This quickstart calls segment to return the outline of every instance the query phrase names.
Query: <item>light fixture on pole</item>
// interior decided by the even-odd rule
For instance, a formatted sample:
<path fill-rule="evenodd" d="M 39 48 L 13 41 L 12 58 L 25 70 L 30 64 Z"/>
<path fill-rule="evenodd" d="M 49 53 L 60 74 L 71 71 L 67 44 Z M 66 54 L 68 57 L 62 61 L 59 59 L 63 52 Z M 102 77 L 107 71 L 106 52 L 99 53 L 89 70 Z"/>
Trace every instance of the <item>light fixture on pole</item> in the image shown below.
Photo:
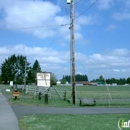
<path fill-rule="evenodd" d="M 67 4 L 71 4 L 71 0 L 67 0 Z"/>

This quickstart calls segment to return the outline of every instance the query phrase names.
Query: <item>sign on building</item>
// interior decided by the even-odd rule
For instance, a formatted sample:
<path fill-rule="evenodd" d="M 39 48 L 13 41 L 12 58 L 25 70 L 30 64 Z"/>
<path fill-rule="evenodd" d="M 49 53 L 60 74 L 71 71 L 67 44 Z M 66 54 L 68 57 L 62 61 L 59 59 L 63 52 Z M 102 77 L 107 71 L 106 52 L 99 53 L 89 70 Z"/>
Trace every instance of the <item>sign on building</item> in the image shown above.
<path fill-rule="evenodd" d="M 10 86 L 13 86 L 13 81 L 10 81 Z"/>
<path fill-rule="evenodd" d="M 42 87 L 51 87 L 51 72 L 40 72 L 36 74 L 37 82 L 37 86 Z"/>

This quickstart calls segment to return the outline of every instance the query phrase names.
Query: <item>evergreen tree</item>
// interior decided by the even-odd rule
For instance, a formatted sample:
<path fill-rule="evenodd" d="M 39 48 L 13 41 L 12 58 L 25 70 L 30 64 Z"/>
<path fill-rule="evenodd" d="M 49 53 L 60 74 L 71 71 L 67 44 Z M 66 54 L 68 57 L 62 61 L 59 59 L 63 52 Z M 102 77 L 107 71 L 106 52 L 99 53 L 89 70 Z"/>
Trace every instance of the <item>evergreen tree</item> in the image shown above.
<path fill-rule="evenodd" d="M 88 81 L 88 79 L 87 75 L 82 75 L 78 74 L 76 75 L 75 76 L 75 81 Z M 64 81 L 66 81 L 70 83 L 70 78 L 71 76 L 66 75 L 64 76 L 63 74 L 62 80 L 65 79 Z"/>
<path fill-rule="evenodd" d="M 10 57 L 7 58 L 9 59 L 4 59 L 6 60 L 2 63 L 1 68 L 1 80 L 5 82 L 3 83 L 8 83 L 8 81 L 13 81 L 17 83 L 21 83 L 19 84 L 23 83 L 23 80 L 25 76 L 25 60 L 26 62 L 26 70 L 27 74 L 30 68 L 30 63 L 28 63 L 25 56 L 20 55 L 16 56 L 15 54 Z"/>
<path fill-rule="evenodd" d="M 35 60 L 34 64 L 33 65 L 32 69 L 30 73 L 32 76 L 32 82 L 35 83 L 36 79 L 36 74 L 37 72 L 41 72 L 41 68 L 39 63 L 38 60 Z"/>
<path fill-rule="evenodd" d="M 127 80 L 127 84 L 130 84 L 130 77 L 128 77 Z"/>

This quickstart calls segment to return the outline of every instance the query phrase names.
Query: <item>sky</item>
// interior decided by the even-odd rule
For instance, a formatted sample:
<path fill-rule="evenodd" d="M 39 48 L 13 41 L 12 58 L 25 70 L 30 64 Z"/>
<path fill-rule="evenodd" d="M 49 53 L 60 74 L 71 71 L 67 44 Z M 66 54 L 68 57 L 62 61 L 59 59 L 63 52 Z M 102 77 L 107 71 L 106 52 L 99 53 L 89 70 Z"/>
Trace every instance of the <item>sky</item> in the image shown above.
<path fill-rule="evenodd" d="M 70 36 L 70 29 L 69 29 L 71 21 L 70 20 L 71 4 L 66 4 L 67 0 L 0 0 L 0 65 L 5 61 L 5 58 L 7 58 L 14 54 L 18 55 L 22 55 L 27 57 L 27 61 L 32 65 L 37 58 L 43 71 L 55 73 L 57 79 L 61 79 L 65 75 L 70 75 L 70 45 L 71 41 Z M 130 77 L 130 0 L 74 0 L 75 4 L 75 20 L 74 24 L 75 26 L 74 30 L 75 40 L 75 74 L 86 74 L 89 80 L 96 79 L 101 75 L 103 75 L 105 79 L 110 78 L 126 78 Z"/>

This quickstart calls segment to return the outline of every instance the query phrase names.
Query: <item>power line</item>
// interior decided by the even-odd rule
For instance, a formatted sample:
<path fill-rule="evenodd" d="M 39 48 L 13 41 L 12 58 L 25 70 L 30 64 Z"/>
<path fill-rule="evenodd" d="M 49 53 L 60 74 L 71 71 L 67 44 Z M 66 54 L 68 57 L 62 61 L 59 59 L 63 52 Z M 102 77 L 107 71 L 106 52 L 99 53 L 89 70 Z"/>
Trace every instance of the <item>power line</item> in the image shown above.
<path fill-rule="evenodd" d="M 75 3 L 75 5 L 81 2 L 83 0 L 79 0 L 79 1 Z"/>
<path fill-rule="evenodd" d="M 49 49 L 51 47 L 55 40 L 58 35 L 59 32 L 62 26 L 61 25 L 55 34 L 55 35 L 48 47 Z M 64 25 L 63 24 L 65 20 L 65 17 L 67 16 L 65 16 L 62 22 L 62 25 Z M 44 56 L 47 50 L 46 50 L 43 55 Z M 69 23 L 69 25 L 70 25 L 70 24 Z"/>
<path fill-rule="evenodd" d="M 99 1 L 97 0 L 85 10 L 79 15 L 74 19 L 76 19 L 82 15 L 87 11 Z"/>
<path fill-rule="evenodd" d="M 46 10 L 45 10 L 41 11 L 43 10 L 35 12 L 30 12 L 18 14 L 14 14 L 9 16 L 3 16 L 6 17 L 13 17 L 22 15 L 29 14 L 39 13 L 42 12 L 40 13 L 45 12 L 49 11 L 49 12 L 53 10 L 51 9 L 52 10 L 48 9 Z M 21 1 L 24 2 L 22 1 L 26 2 L 30 1 L 31 2 L 35 2 L 33 3 L 37 2 L 41 2 L 39 1 L 44 2 L 46 1 L 40 0 L 25 0 L 27 1 L 23 0 L 15 0 L 17 1 Z M 10 4 L 9 3 L 9 5 L 10 5 Z M 55 9 L 54 8 L 54 10 L 55 10 Z"/>
<path fill-rule="evenodd" d="M 40 28 L 38 29 L 43 28 L 49 28 L 53 27 L 62 26 L 71 25 L 69 24 L 61 24 L 59 25 L 54 25 L 40 26 L 29 27 L 17 28 L 10 28 L 4 29 L 0 29 L 0 31 L 7 30 L 20 30 L 29 29 L 33 29 Z"/>
<path fill-rule="evenodd" d="M 15 14 L 8 16 L 3 16 L 6 17 L 14 17 L 23 15 L 28 14 L 40 13 L 41 12 L 41 13 L 49 11 L 53 11 L 51 10 L 44 10 L 44 11 L 31 12 L 24 13 L 20 14 Z"/>

